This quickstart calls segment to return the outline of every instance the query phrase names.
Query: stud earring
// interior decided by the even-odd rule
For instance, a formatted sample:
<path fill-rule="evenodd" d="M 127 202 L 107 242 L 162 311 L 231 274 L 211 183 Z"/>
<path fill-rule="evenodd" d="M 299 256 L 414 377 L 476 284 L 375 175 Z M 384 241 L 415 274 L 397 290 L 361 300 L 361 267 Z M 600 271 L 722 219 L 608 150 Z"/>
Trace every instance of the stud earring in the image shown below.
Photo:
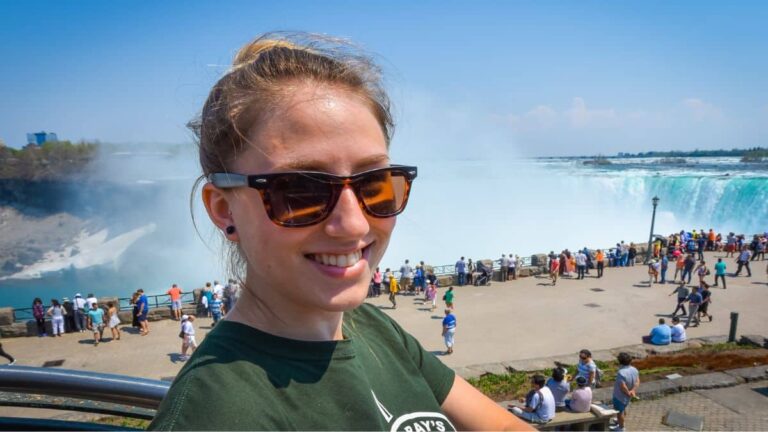
<path fill-rule="evenodd" d="M 234 234 L 236 230 L 235 226 L 231 225 L 229 226 L 227 226 L 225 230 L 228 235 L 230 235 Z"/>

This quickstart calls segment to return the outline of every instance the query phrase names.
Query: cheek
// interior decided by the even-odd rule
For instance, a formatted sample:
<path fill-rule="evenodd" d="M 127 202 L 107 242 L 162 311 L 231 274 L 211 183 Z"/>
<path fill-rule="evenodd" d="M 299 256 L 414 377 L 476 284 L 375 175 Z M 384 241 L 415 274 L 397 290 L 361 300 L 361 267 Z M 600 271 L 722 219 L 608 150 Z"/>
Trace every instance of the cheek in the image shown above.
<path fill-rule="evenodd" d="M 381 219 L 372 218 L 370 222 L 371 229 L 375 234 L 378 245 L 374 256 L 372 262 L 377 263 L 383 257 L 389 242 L 392 233 L 396 224 L 396 217 Z"/>

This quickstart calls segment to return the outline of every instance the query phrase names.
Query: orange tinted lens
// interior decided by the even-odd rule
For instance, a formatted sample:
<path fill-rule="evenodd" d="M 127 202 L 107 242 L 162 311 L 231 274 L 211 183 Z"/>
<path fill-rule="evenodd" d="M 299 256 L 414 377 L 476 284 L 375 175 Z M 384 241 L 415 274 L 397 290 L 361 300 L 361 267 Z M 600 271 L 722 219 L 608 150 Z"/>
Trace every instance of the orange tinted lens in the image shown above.
<path fill-rule="evenodd" d="M 273 180 L 269 188 L 271 210 L 275 221 L 285 225 L 301 225 L 310 224 L 322 218 L 327 214 L 329 205 L 333 195 L 332 185 L 318 181 L 306 175 L 296 174 Z"/>
<path fill-rule="evenodd" d="M 375 215 L 384 217 L 394 215 L 401 211 L 405 201 L 408 185 L 404 174 L 396 171 L 385 171 L 373 174 L 362 181 L 359 187 L 363 203 L 370 212 Z"/>

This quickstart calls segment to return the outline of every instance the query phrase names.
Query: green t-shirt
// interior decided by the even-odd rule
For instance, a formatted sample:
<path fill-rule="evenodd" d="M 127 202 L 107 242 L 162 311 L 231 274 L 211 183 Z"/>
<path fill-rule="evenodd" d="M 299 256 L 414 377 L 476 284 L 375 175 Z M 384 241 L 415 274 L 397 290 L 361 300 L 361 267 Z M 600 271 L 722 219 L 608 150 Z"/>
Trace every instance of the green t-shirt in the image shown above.
<path fill-rule="evenodd" d="M 444 294 L 444 298 L 445 302 L 450 303 L 452 303 L 454 298 L 454 292 L 452 291 L 448 291 Z"/>
<path fill-rule="evenodd" d="M 715 264 L 716 275 L 725 275 L 726 273 L 726 266 L 725 262 L 720 261 Z"/>
<path fill-rule="evenodd" d="M 298 341 L 271 335 L 245 325 L 225 320 L 217 324 L 178 375 L 162 403 L 149 430 L 377 430 L 448 431 L 456 430 L 440 409 L 453 384 L 455 373 L 427 351 L 396 323 L 372 305 L 365 304 L 344 314 L 343 329 L 344 340 L 327 342 Z"/>

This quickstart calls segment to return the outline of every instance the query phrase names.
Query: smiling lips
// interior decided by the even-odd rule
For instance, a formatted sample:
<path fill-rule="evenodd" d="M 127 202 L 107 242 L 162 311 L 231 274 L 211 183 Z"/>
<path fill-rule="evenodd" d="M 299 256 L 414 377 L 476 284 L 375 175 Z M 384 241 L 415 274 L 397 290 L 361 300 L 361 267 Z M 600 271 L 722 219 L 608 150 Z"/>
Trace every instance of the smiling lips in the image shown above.
<path fill-rule="evenodd" d="M 310 258 L 323 265 L 344 268 L 354 266 L 362 257 L 362 250 L 358 250 L 351 253 L 338 255 L 336 254 L 324 254 L 326 253 L 308 255 Z"/>

